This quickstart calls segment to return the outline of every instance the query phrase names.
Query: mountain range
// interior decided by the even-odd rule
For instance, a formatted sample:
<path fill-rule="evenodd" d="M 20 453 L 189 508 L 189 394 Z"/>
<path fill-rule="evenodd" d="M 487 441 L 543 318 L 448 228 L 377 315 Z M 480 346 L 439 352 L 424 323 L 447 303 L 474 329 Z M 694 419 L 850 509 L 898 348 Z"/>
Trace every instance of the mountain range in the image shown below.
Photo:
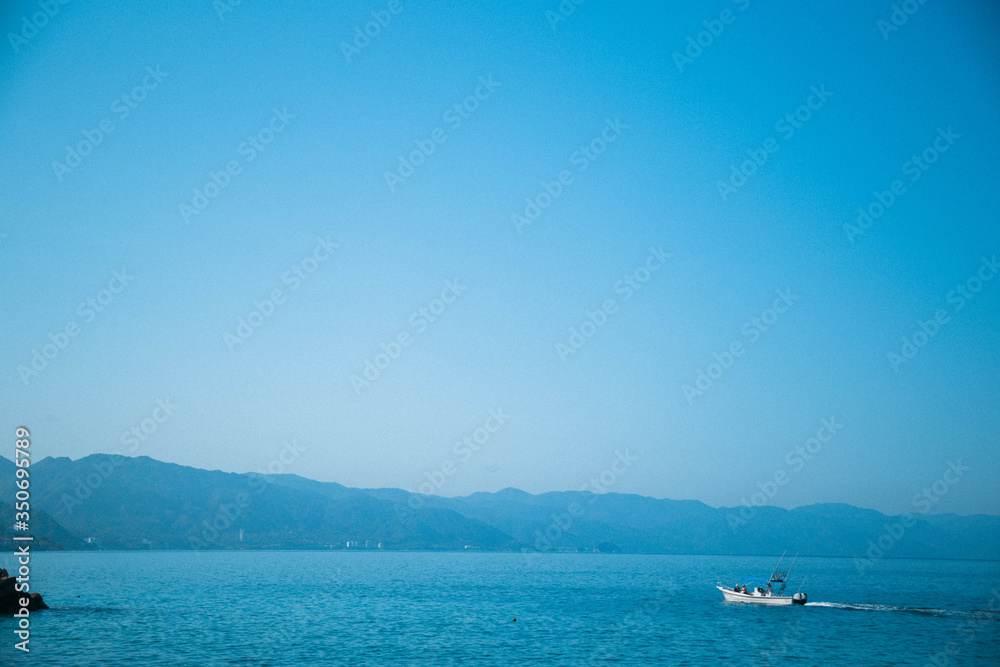
<path fill-rule="evenodd" d="M 893 516 L 844 504 L 818 504 L 787 510 L 771 506 L 714 508 L 698 501 L 660 499 L 628 494 L 580 491 L 531 494 L 515 489 L 451 498 L 411 493 L 400 489 L 358 489 L 288 474 L 270 475 L 210 471 L 139 457 L 96 454 L 81 459 L 45 458 L 31 465 L 31 531 L 36 549 L 295 549 L 484 550 L 493 551 L 772 555 L 787 550 L 815 556 L 871 558 L 944 558 L 1000 560 L 1000 516 L 918 513 Z M 11 461 L 0 456 L 0 513 L 10 518 L 0 529 L 0 547 L 12 550 L 16 468 Z"/>

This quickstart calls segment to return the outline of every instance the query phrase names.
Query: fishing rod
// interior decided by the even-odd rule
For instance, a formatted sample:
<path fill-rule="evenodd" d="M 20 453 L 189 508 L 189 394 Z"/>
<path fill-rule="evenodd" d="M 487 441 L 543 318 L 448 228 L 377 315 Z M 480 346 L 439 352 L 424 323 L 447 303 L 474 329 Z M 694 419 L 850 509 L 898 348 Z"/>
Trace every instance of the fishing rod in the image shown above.
<path fill-rule="evenodd" d="M 775 567 L 769 579 L 769 583 L 774 580 L 774 577 L 777 572 L 784 557 L 787 552 L 787 550 L 783 552 L 783 553 Z"/>

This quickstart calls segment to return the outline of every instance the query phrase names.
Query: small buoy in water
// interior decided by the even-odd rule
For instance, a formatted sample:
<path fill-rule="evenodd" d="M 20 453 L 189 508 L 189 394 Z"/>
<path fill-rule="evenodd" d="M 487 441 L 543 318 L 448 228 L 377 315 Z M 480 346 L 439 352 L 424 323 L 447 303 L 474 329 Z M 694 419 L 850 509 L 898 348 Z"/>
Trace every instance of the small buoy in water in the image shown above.
<path fill-rule="evenodd" d="M 512 622 L 516 622 L 517 620 L 518 619 L 514 618 L 513 617 Z"/>

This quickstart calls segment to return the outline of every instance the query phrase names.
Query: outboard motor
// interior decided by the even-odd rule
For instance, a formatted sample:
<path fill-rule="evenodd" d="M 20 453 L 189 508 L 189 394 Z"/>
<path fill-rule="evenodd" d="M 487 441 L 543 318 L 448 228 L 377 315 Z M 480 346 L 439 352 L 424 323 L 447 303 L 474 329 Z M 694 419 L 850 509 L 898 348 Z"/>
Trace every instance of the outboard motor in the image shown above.
<path fill-rule="evenodd" d="M 805 605 L 807 601 L 807 595 L 804 593 L 795 593 L 792 597 L 793 604 Z"/>

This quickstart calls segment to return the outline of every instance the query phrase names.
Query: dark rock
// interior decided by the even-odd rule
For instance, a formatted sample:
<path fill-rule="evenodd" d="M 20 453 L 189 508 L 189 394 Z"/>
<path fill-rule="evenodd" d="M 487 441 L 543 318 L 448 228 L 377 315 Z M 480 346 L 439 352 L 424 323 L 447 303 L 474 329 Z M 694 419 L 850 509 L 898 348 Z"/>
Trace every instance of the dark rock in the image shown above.
<path fill-rule="evenodd" d="M 34 592 L 28 594 L 15 590 L 16 578 L 5 576 L 0 579 L 0 615 L 15 614 L 21 607 L 20 599 L 27 597 L 29 601 L 27 607 L 28 611 L 33 611 L 50 608 L 45 603 L 40 593 Z M 6 575 L 5 569 L 2 574 Z"/>

